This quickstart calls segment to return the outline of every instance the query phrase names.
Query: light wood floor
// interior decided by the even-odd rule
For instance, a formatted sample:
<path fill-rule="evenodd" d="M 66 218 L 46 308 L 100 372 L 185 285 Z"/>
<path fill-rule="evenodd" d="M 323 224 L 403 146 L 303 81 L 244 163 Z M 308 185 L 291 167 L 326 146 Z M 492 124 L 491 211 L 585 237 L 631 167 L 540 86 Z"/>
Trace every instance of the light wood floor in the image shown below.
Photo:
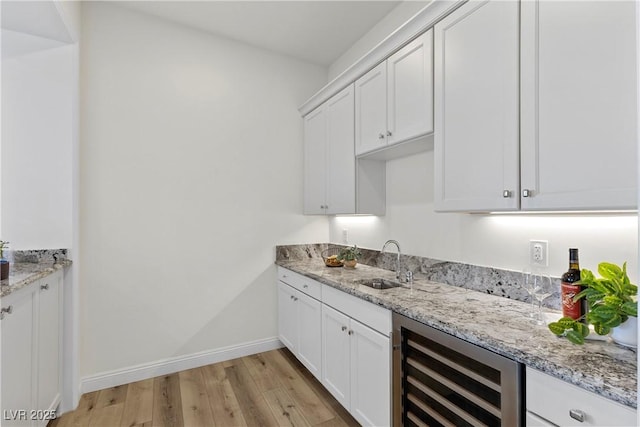
<path fill-rule="evenodd" d="M 69 427 L 198 426 L 355 426 L 359 425 L 288 350 L 281 349 L 255 355 L 90 393 L 83 395 L 77 409 L 49 423 L 49 427 Z"/>

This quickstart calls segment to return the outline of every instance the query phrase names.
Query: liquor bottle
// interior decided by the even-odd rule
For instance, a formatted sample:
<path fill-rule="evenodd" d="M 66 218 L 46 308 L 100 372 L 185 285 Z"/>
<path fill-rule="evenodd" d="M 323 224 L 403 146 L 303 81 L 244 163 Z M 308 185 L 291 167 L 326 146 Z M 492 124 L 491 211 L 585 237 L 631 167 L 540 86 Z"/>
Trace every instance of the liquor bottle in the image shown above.
<path fill-rule="evenodd" d="M 575 283 L 580 280 L 580 273 L 578 253 L 578 248 L 571 248 L 569 251 L 569 269 L 561 276 L 561 286 L 562 306 L 563 316 L 572 318 L 577 320 L 583 316 L 586 312 L 586 301 L 584 298 L 576 302 L 572 300 L 578 293 L 582 291 L 583 287 Z"/>

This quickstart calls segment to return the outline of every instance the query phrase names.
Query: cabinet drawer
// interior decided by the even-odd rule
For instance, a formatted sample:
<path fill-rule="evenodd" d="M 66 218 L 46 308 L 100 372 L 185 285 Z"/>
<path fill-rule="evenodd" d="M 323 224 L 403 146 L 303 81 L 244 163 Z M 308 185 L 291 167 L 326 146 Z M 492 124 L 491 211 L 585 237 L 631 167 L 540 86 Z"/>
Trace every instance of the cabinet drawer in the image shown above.
<path fill-rule="evenodd" d="M 601 426 L 605 425 L 626 426 L 636 426 L 636 411 L 632 408 L 619 404 L 544 373 L 527 367 L 526 372 L 526 402 L 527 410 L 557 425 L 566 426 Z M 584 416 L 584 421 L 580 422 L 570 416 L 570 411 L 580 411 Z"/>
<path fill-rule="evenodd" d="M 318 300 L 321 300 L 322 290 L 322 284 L 314 280 L 300 274 L 278 266 L 278 280 L 283 282 L 308 295 Z"/>
<path fill-rule="evenodd" d="M 322 297 L 322 302 L 370 327 L 386 336 L 390 335 L 391 327 L 391 311 L 338 290 L 329 286 L 324 286 Z"/>

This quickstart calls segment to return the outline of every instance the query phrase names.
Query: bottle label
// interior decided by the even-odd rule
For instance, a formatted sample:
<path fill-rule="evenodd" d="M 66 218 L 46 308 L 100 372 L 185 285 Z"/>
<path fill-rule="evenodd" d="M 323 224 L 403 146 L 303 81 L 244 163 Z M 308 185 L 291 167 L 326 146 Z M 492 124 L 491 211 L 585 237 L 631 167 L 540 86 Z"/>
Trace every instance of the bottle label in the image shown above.
<path fill-rule="evenodd" d="M 581 286 L 569 283 L 563 282 L 561 283 L 562 301 L 562 306 L 563 316 L 572 318 L 577 320 L 583 315 L 580 301 L 576 302 L 573 301 L 573 298 L 582 290 Z"/>

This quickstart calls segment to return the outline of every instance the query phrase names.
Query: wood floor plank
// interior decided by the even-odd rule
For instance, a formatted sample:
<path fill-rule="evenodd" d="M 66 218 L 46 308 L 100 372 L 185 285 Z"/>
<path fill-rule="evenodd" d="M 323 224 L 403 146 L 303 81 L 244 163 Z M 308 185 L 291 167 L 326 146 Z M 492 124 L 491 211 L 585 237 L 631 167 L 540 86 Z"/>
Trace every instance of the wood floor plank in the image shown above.
<path fill-rule="evenodd" d="M 328 408 L 302 377 L 300 371 L 294 368 L 282 354 L 278 351 L 264 353 L 270 367 L 276 374 L 291 397 L 295 400 L 297 408 L 304 416 L 310 424 L 316 425 L 329 420 L 335 417 L 334 413 Z"/>
<path fill-rule="evenodd" d="M 154 379 L 149 379 L 129 384 L 121 421 L 120 427 L 131 427 L 144 425 L 146 423 L 151 423 L 153 416 L 153 393 L 154 389 L 153 385 Z"/>
<path fill-rule="evenodd" d="M 281 388 L 282 384 L 273 371 L 268 366 L 262 353 L 241 358 L 243 362 L 246 365 L 253 379 L 260 391 L 264 392 L 270 390 Z"/>
<path fill-rule="evenodd" d="M 96 408 L 102 408 L 123 403 L 126 399 L 128 388 L 128 384 L 117 386 L 105 389 L 99 391 L 98 398 L 96 404 Z"/>
<path fill-rule="evenodd" d="M 197 368 L 179 372 L 183 417 L 185 426 L 214 426 L 214 421 L 209 403 L 207 392 L 201 369 Z"/>
<path fill-rule="evenodd" d="M 258 390 L 246 366 L 242 363 L 238 363 L 225 369 L 226 375 L 231 385 L 238 402 L 247 425 L 252 426 L 277 426 L 278 424 L 272 414 L 270 409 L 263 396 Z"/>
<path fill-rule="evenodd" d="M 95 407 L 99 391 L 95 391 L 82 395 L 76 410 L 67 413 L 58 418 L 57 427 L 86 427 L 88 424 Z"/>
<path fill-rule="evenodd" d="M 330 393 L 312 373 L 306 369 L 298 359 L 287 349 L 283 348 L 278 350 L 291 366 L 298 370 L 307 383 L 335 415 L 335 418 L 317 425 L 336 426 L 348 426 L 357 427 L 360 425 L 351 415 Z"/>
<path fill-rule="evenodd" d="M 154 378 L 153 405 L 153 414 L 152 425 L 159 427 L 183 427 L 184 425 L 182 410 L 181 395 L 179 379 L 178 373 Z"/>
<path fill-rule="evenodd" d="M 283 389 L 277 388 L 264 392 L 263 394 L 279 426 L 304 427 L 311 427 L 311 426 L 297 408 L 294 401 Z"/>
<path fill-rule="evenodd" d="M 226 374 L 223 364 L 219 363 L 213 365 L 209 365 L 202 368 L 207 392 L 215 424 L 219 426 L 227 426 L 246 427 L 247 425 L 235 394 Z"/>
<path fill-rule="evenodd" d="M 112 404 L 102 407 L 96 407 L 86 427 L 112 427 L 120 425 L 120 420 L 121 420 L 124 407 L 124 402 Z"/>

